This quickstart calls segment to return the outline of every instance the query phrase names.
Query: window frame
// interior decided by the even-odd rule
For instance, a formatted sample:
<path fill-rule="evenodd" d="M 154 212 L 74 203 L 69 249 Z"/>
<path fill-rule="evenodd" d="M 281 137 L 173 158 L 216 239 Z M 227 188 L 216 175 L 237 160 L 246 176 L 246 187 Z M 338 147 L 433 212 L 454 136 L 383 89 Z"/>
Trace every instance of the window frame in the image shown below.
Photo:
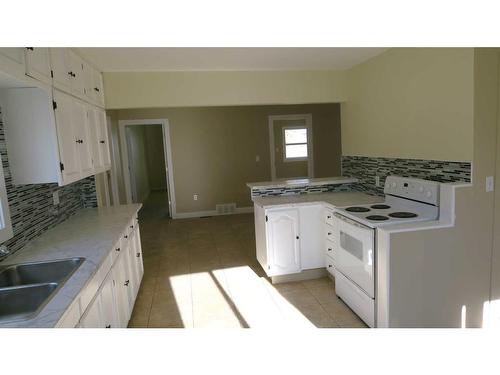
<path fill-rule="evenodd" d="M 282 138 L 283 142 L 282 151 L 283 162 L 287 163 L 289 162 L 308 161 L 310 156 L 310 139 L 309 135 L 310 129 L 305 123 L 305 125 L 301 125 L 287 126 L 282 128 Z M 285 136 L 286 130 L 291 130 L 294 129 L 306 129 L 306 142 L 296 143 L 286 143 L 286 139 Z M 303 145 L 306 144 L 307 153 L 307 157 L 286 157 L 286 145 Z"/>

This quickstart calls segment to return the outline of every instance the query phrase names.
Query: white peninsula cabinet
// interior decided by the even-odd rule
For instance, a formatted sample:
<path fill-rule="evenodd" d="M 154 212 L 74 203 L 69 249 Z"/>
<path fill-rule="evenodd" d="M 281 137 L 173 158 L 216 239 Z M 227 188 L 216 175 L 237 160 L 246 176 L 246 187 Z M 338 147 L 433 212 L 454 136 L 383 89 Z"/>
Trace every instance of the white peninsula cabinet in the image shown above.
<path fill-rule="evenodd" d="M 324 210 L 321 204 L 279 206 L 275 208 L 271 207 L 265 208 L 256 204 L 254 210 L 256 235 L 257 259 L 264 269 L 268 276 L 279 276 L 299 273 L 303 271 L 317 269 L 324 269 L 325 265 L 323 231 L 323 220 Z"/>
<path fill-rule="evenodd" d="M 118 243 L 110 250 L 104 261 L 93 277 L 79 294 L 57 324 L 58 328 L 71 328 L 75 327 L 86 328 L 126 328 L 129 322 L 144 272 L 142 258 L 138 220 L 134 218 L 127 227 Z"/>

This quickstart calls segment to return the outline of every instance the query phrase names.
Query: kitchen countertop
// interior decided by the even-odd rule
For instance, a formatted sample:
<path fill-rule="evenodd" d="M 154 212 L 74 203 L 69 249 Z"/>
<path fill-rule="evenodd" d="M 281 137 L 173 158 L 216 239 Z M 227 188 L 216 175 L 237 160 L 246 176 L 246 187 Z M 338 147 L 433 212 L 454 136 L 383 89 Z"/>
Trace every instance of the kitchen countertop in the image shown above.
<path fill-rule="evenodd" d="M 329 205 L 332 207 L 339 207 L 352 205 L 365 204 L 379 203 L 383 201 L 385 197 L 375 196 L 360 192 L 327 192 L 325 193 L 303 194 L 260 197 L 254 197 L 252 202 L 264 208 L 284 206 L 292 204 L 297 205 L 316 203 L 320 203 Z"/>
<path fill-rule="evenodd" d="M 315 186 L 331 184 L 338 184 L 353 183 L 359 181 L 355 178 L 338 176 L 337 177 L 319 178 L 286 179 L 271 181 L 261 182 L 247 183 L 247 186 L 252 189 L 278 188 L 289 187 L 311 186 Z"/>
<path fill-rule="evenodd" d="M 51 299 L 34 319 L 20 321 L 0 323 L 0 328 L 15 327 L 35 328 L 40 327 L 48 328 L 54 327 L 71 304 L 97 271 L 107 255 L 120 238 L 127 225 L 140 209 L 142 204 L 131 204 L 104 208 L 93 208 L 83 209 L 64 222 L 48 230 L 2 262 L 0 266 L 16 263 L 54 260 L 75 257 L 84 257 L 85 261 L 81 265 Z"/>

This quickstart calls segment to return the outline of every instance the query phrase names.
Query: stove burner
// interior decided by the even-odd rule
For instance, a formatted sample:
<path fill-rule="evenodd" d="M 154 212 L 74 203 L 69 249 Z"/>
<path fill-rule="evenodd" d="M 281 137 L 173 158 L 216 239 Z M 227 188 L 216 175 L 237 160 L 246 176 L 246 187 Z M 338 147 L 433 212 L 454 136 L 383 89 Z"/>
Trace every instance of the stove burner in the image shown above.
<path fill-rule="evenodd" d="M 356 212 L 360 213 L 362 212 L 366 212 L 370 211 L 370 209 L 366 207 L 354 206 L 355 207 L 350 207 L 346 208 L 346 211 L 352 212 Z"/>
<path fill-rule="evenodd" d="M 392 208 L 388 205 L 384 204 L 374 204 L 376 205 L 372 205 L 371 208 L 376 209 L 387 209 Z"/>
<path fill-rule="evenodd" d="M 417 214 L 409 212 L 393 212 L 395 213 L 390 213 L 389 216 L 395 218 L 413 218 L 418 216 Z"/>
<path fill-rule="evenodd" d="M 366 217 L 366 219 L 374 221 L 384 221 L 389 219 L 388 217 L 380 215 L 370 215 Z"/>

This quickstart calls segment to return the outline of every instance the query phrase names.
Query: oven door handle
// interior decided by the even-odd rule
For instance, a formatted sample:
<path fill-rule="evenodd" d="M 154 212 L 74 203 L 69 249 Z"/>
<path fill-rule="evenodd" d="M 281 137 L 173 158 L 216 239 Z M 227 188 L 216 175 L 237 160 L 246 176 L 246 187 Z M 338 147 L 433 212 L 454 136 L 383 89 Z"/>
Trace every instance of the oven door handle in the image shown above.
<path fill-rule="evenodd" d="M 340 214 L 335 212 L 334 215 L 336 218 L 349 224 L 357 227 L 363 229 L 369 229 L 371 230 L 374 229 L 367 226 L 357 222 Z"/>

